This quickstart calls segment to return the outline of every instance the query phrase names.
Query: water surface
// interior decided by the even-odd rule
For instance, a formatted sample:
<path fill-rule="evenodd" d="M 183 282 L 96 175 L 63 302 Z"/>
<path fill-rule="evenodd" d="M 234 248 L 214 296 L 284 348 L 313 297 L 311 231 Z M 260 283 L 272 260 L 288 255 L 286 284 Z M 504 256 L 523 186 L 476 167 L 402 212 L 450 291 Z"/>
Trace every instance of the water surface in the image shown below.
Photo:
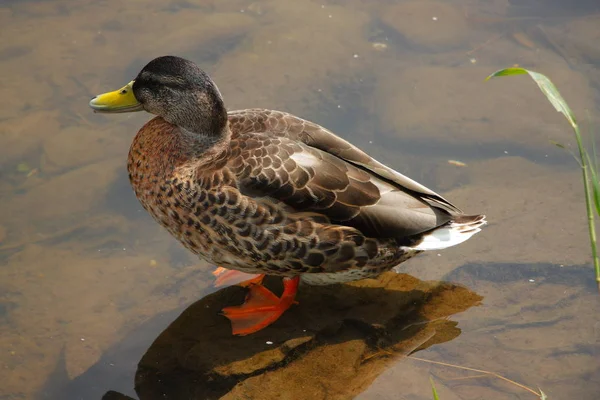
<path fill-rule="evenodd" d="M 600 11 L 595 1 L 560 2 L 487 0 L 421 1 L 175 1 L 141 0 L 133 2 L 36 0 L 3 2 L 0 11 L 0 247 L 0 399 L 57 398 L 193 398 L 430 399 L 429 376 L 433 376 L 443 399 L 528 399 L 536 396 L 498 380 L 439 366 L 405 357 L 416 357 L 496 372 L 534 388 L 541 387 L 550 399 L 595 399 L 600 391 L 600 332 L 598 294 L 594 291 L 579 170 L 569 154 L 549 144 L 550 139 L 572 146 L 568 126 L 524 76 L 484 82 L 490 72 L 516 64 L 550 75 L 585 126 L 598 122 Z M 387 164 L 439 192 L 468 212 L 488 214 L 489 226 L 469 242 L 437 254 L 424 255 L 401 265 L 401 273 L 344 286 L 302 289 L 298 304 L 273 326 L 248 338 L 231 338 L 228 322 L 216 312 L 244 298 L 242 288 L 213 289 L 211 267 L 200 263 L 146 215 L 130 190 L 125 169 L 126 153 L 136 131 L 149 117 L 146 113 L 106 116 L 91 113 L 87 104 L 92 95 L 123 86 L 150 58 L 171 53 L 194 60 L 214 77 L 230 109 L 261 107 L 284 110 L 324 125 Z"/>

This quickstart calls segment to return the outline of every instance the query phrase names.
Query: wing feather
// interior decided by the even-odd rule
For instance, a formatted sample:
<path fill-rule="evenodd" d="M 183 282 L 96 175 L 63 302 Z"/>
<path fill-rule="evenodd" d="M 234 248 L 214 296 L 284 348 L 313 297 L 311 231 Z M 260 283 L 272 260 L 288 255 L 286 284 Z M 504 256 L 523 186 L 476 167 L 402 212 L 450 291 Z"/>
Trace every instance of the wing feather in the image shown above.
<path fill-rule="evenodd" d="M 462 213 L 458 208 L 433 191 L 373 159 L 361 150 L 318 125 L 283 112 L 258 109 L 229 112 L 229 120 L 232 133 L 232 158 L 229 165 L 239 178 L 240 188 L 246 194 L 256 196 L 270 196 L 300 211 L 321 212 L 334 222 L 352 226 L 373 237 L 398 237 L 427 231 L 449 221 L 453 215 Z"/>

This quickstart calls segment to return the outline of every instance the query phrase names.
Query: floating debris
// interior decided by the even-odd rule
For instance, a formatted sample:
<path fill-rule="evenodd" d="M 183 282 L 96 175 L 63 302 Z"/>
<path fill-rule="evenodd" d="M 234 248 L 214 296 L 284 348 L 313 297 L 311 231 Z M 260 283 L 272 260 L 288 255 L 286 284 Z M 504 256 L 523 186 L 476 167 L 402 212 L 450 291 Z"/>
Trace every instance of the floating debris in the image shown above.
<path fill-rule="evenodd" d="M 448 164 L 449 164 L 461 167 L 466 167 L 467 165 L 467 164 L 461 161 L 455 160 L 448 160 Z"/>
<path fill-rule="evenodd" d="M 512 37 L 516 42 L 524 47 L 531 49 L 535 49 L 535 45 L 534 43 L 525 33 L 521 32 L 516 32 L 511 35 Z"/>
<path fill-rule="evenodd" d="M 376 50 L 381 51 L 385 50 L 389 47 L 388 46 L 386 43 L 378 42 L 374 42 L 373 44 L 372 42 L 372 47 Z"/>
<path fill-rule="evenodd" d="M 32 176 L 37 174 L 40 171 L 36 168 L 31 169 L 27 174 L 26 177 L 28 178 Z"/>

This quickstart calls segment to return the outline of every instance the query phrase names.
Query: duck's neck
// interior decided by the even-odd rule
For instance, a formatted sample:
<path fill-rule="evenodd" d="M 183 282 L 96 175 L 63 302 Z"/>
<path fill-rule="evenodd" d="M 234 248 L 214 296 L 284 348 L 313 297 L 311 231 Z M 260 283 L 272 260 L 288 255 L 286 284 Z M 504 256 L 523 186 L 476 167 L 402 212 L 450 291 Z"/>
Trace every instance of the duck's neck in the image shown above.
<path fill-rule="evenodd" d="M 230 132 L 228 122 L 228 116 L 221 96 L 215 86 L 214 90 L 201 92 L 182 100 L 176 109 L 165 115 L 155 118 L 147 123 L 138 133 L 132 144 L 129 157 L 129 169 L 134 187 L 144 184 L 142 178 L 169 176 L 177 171 L 195 171 L 199 173 L 205 170 L 213 170 L 222 168 L 227 162 L 230 152 Z"/>
<path fill-rule="evenodd" d="M 224 136 L 227 131 L 227 111 L 220 93 L 214 84 L 211 90 L 196 93 L 188 98 L 181 99 L 181 104 L 172 113 L 162 116 L 166 121 L 181 128 L 182 132 L 187 132 L 191 134 L 197 134 L 199 140 L 203 142 L 210 140 L 217 142 Z"/>
<path fill-rule="evenodd" d="M 209 134 L 201 134 L 196 131 L 192 132 L 184 128 L 180 127 L 174 131 L 177 138 L 176 142 L 179 152 L 187 162 L 191 165 L 193 164 L 196 168 L 201 168 L 203 164 L 208 167 L 209 165 L 213 168 L 221 168 L 223 163 L 219 160 L 226 160 L 229 153 L 230 138 L 231 134 L 226 119 L 225 125 L 218 134 L 213 133 Z"/>
<path fill-rule="evenodd" d="M 178 138 L 180 152 L 192 164 L 195 159 L 199 164 L 220 168 L 219 159 L 226 158 L 229 148 L 230 134 L 227 111 L 220 93 L 211 81 L 212 89 L 197 93 L 194 95 L 195 104 L 188 107 L 180 107 L 185 112 L 177 117 L 177 121 L 169 121 L 179 128 L 173 131 Z"/>

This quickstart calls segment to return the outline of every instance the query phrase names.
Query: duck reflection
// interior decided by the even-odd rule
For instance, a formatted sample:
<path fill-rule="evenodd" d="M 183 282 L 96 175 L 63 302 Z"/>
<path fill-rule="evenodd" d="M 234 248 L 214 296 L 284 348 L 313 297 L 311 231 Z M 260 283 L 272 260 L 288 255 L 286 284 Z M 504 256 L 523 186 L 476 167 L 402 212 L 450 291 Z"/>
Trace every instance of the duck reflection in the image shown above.
<path fill-rule="evenodd" d="M 329 398 L 352 398 L 363 390 L 397 358 L 455 338 L 461 331 L 448 317 L 478 304 L 482 297 L 463 287 L 447 282 L 425 282 L 405 274 L 386 273 L 376 280 L 365 280 L 336 287 L 307 287 L 298 297 L 299 306 L 294 307 L 273 325 L 252 335 L 241 337 L 232 337 L 229 322 L 217 312 L 227 305 L 243 302 L 245 290 L 239 287 L 229 287 L 209 295 L 188 307 L 153 343 L 139 362 L 135 380 L 135 390 L 140 399 L 216 399 Z M 276 292 L 281 290 L 280 280 L 267 278 L 266 285 Z M 102 399 L 122 399 L 130 398 L 110 390 Z"/>

